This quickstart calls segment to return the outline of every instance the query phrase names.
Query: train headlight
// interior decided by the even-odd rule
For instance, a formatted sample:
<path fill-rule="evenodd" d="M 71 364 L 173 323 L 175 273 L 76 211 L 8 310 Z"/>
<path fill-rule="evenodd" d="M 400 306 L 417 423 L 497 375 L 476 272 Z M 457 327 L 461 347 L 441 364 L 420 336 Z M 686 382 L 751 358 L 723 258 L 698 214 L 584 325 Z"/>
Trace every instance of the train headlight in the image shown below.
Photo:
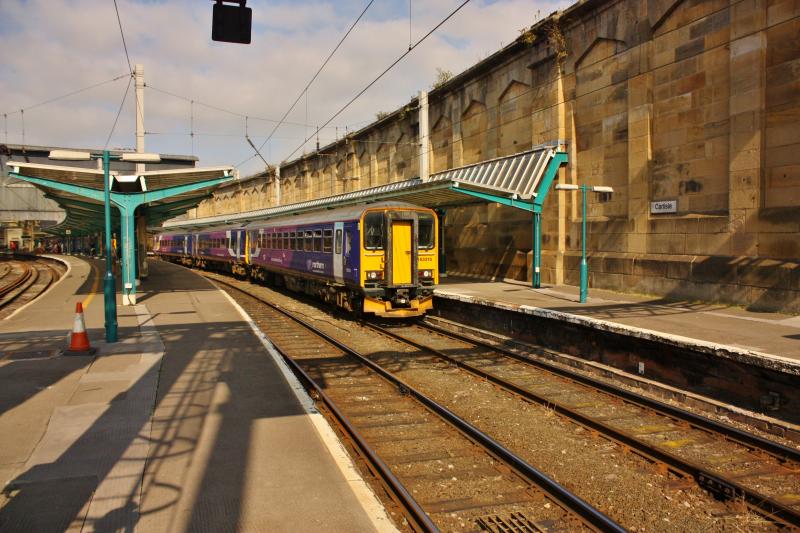
<path fill-rule="evenodd" d="M 366 273 L 366 277 L 368 280 L 375 281 L 383 279 L 383 272 L 381 271 L 367 271 Z"/>
<path fill-rule="evenodd" d="M 431 270 L 423 270 L 421 273 L 423 278 L 429 279 L 433 277 L 433 271 Z"/>

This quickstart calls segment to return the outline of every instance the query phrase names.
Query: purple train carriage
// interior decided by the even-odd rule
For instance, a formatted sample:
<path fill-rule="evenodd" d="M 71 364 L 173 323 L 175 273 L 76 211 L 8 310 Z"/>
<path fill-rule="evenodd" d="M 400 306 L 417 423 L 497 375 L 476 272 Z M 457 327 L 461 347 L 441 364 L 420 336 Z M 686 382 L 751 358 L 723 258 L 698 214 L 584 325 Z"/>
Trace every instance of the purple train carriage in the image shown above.
<path fill-rule="evenodd" d="M 370 313 L 384 317 L 402 317 L 419 316 L 432 307 L 433 290 L 438 282 L 438 223 L 433 210 L 399 202 L 380 202 L 251 222 L 244 226 L 228 226 L 212 227 L 198 232 L 172 231 L 156 235 L 154 252 L 164 259 L 188 266 L 225 272 L 320 297 L 325 301 L 356 313 Z"/>

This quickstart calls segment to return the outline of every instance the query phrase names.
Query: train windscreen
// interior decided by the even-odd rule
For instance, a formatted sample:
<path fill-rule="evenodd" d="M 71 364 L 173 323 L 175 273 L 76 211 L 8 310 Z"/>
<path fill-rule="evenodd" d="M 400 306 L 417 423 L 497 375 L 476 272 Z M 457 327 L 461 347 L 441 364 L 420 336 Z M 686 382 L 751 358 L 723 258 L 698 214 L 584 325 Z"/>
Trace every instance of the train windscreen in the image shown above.
<path fill-rule="evenodd" d="M 418 248 L 429 249 L 433 248 L 435 241 L 435 230 L 434 217 L 429 214 L 420 214 L 418 220 Z"/>
<path fill-rule="evenodd" d="M 384 236 L 384 216 L 382 212 L 370 212 L 365 215 L 364 220 L 365 229 L 364 234 L 364 245 L 366 249 L 375 250 L 383 248 Z"/>

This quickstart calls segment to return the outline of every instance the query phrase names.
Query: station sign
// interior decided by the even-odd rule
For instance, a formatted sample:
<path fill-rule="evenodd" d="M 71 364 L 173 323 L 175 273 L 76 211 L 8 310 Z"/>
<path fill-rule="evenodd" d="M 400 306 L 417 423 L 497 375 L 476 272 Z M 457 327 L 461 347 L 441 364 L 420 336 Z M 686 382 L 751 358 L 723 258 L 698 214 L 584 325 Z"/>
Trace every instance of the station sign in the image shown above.
<path fill-rule="evenodd" d="M 666 200 L 664 201 L 658 201 L 650 203 L 650 213 L 654 214 L 677 213 L 677 200 Z"/>

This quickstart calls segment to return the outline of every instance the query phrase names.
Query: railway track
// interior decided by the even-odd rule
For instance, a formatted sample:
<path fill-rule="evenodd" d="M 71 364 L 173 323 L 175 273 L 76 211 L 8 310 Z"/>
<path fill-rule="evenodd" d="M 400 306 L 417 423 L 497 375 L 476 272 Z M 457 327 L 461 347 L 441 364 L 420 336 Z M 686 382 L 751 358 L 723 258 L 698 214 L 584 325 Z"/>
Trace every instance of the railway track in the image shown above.
<path fill-rule="evenodd" d="M 663 403 L 633 394 L 569 370 L 469 337 L 426 328 L 423 323 L 392 323 L 378 332 L 366 322 L 338 317 L 301 297 L 245 282 L 229 282 L 230 277 L 216 276 L 221 282 L 235 283 L 238 290 L 253 293 L 304 315 L 311 324 L 401 378 L 406 386 L 422 392 L 527 461 L 542 466 L 548 475 L 631 531 L 771 531 L 795 524 L 792 512 L 800 500 L 796 451 L 730 428 Z M 625 443 L 591 426 L 591 419 L 582 424 L 565 416 L 560 407 L 566 407 L 611 426 L 622 424 L 622 430 L 661 449 L 645 450 L 636 442 Z M 529 385 L 539 384 L 543 401 L 524 397 L 492 381 L 493 370 L 508 372 L 501 380 L 524 389 L 520 372 L 530 377 Z M 456 511 L 456 519 L 442 528 L 453 530 L 528 531 L 506 523 L 492 527 L 473 519 L 474 529 L 457 522 L 465 515 Z M 348 400 L 347 389 L 337 392 L 339 401 L 371 408 L 373 402 L 383 403 L 382 396 Z M 584 386 L 606 396 L 589 399 L 587 390 L 572 390 L 563 383 L 551 380 L 555 376 Z M 399 424 L 407 432 L 395 438 L 386 433 L 378 436 L 386 440 L 412 439 L 411 425 Z M 416 463 L 416 476 L 435 471 L 436 464 Z M 487 375 L 471 372 L 457 361 L 461 358 Z M 711 455 L 708 464 L 695 455 L 704 447 Z M 411 334 L 400 340 L 392 334 L 405 335 L 419 327 L 415 345 Z M 768 478 L 775 482 L 771 488 L 753 486 Z M 269 320 L 257 320 L 267 334 Z M 736 470 L 745 477 L 731 479 L 730 471 Z M 668 455 L 675 455 L 684 465 L 676 465 Z M 705 423 L 722 427 L 724 436 Z M 504 367 L 512 361 L 521 366 L 513 368 Z M 532 369 L 543 374 L 530 379 Z M 500 519 L 514 520 L 513 513 Z M 428 345 L 432 338 L 442 344 Z M 324 389 L 327 377 L 320 377 Z"/>
<path fill-rule="evenodd" d="M 209 277 L 224 287 L 269 337 L 284 358 L 333 416 L 342 433 L 347 436 L 396 505 L 412 529 L 420 531 L 457 530 L 509 531 L 625 531 L 622 527 L 463 419 L 340 341 L 323 332 L 300 316 L 252 294 L 247 283 L 235 282 L 205 273 Z"/>
<path fill-rule="evenodd" d="M 60 269 L 54 266 L 47 259 L 33 259 L 31 260 L 12 260 L 4 263 L 0 272 L 0 283 L 4 283 L 0 287 L 0 319 L 8 316 L 15 311 L 44 293 L 61 275 Z"/>
<path fill-rule="evenodd" d="M 722 499 L 742 501 L 755 512 L 782 525 L 800 529 L 800 451 L 793 449 L 664 403 L 536 359 L 469 337 L 426 324 L 392 326 L 367 323 L 367 327 L 378 333 L 433 355 L 526 401 L 543 405 L 570 421 L 606 438 L 679 476 L 692 479 L 700 486 Z"/>

